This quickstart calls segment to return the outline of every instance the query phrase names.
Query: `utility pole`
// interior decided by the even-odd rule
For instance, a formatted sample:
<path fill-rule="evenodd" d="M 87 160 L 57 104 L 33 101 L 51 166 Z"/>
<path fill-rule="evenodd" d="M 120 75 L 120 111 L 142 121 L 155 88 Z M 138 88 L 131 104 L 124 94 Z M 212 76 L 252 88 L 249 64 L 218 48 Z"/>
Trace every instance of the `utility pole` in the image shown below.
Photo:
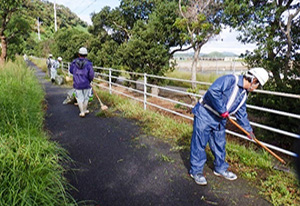
<path fill-rule="evenodd" d="M 57 30 L 57 25 L 56 12 L 56 0 L 54 2 L 54 22 L 55 26 L 54 24 L 55 28 L 55 33 Z"/>
<path fill-rule="evenodd" d="M 38 40 L 40 41 L 41 40 L 40 35 L 40 25 L 39 16 L 37 20 L 38 30 Z"/>

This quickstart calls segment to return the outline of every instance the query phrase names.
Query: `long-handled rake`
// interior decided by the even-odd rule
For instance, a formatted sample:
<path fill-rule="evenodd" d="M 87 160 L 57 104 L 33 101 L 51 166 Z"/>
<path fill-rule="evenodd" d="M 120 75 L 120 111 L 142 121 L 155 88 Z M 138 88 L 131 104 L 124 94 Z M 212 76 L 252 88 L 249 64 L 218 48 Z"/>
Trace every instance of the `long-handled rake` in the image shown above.
<path fill-rule="evenodd" d="M 253 140 L 267 151 L 272 155 L 278 160 L 282 163 L 285 164 L 286 164 L 286 162 L 272 151 L 264 145 L 258 140 L 255 137 Z M 229 117 L 228 118 L 231 123 L 232 123 L 242 131 L 248 136 L 249 136 L 251 135 L 236 122 Z M 278 168 L 281 170 L 283 169 Z"/>
<path fill-rule="evenodd" d="M 101 108 L 101 110 L 106 110 L 109 108 L 107 106 L 103 104 L 98 95 L 95 91 L 93 87 L 93 92 L 96 96 L 100 104 Z"/>

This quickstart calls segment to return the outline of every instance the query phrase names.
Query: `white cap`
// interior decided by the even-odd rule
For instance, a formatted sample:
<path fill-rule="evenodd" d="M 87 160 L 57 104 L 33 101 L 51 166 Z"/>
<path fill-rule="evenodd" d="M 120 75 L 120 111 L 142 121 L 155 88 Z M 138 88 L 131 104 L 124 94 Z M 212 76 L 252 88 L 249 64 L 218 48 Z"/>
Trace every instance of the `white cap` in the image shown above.
<path fill-rule="evenodd" d="M 248 74 L 252 75 L 256 78 L 257 78 L 261 86 L 262 86 L 268 81 L 269 77 L 268 73 L 264 68 L 258 67 L 256 68 L 251 68 L 248 72 Z"/>
<path fill-rule="evenodd" d="M 48 57 L 53 57 L 52 53 L 51 55 L 50 53 Z"/>
<path fill-rule="evenodd" d="M 83 55 L 87 55 L 88 53 L 86 48 L 85 47 L 81 47 L 79 50 L 79 54 Z"/>
<path fill-rule="evenodd" d="M 58 60 L 61 61 L 62 61 L 62 57 L 58 57 Z"/>

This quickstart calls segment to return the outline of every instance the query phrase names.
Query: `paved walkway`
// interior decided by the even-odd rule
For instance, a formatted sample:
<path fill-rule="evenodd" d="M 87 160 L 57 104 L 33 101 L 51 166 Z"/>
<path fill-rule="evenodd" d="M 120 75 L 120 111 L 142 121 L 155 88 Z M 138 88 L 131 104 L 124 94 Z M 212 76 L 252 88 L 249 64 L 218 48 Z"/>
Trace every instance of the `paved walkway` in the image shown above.
<path fill-rule="evenodd" d="M 74 160 L 74 164 L 71 165 L 72 169 L 66 176 L 69 181 L 76 189 L 70 192 L 81 206 L 85 200 L 87 205 L 103 206 L 126 205 L 134 206 L 149 205 L 161 205 L 172 206 L 181 205 L 185 206 L 192 205 L 256 205 L 271 205 L 258 195 L 258 190 L 252 187 L 244 180 L 240 178 L 232 182 L 213 175 L 212 168 L 205 167 L 205 172 L 208 182 L 208 186 L 198 186 L 188 175 L 188 151 L 182 152 L 170 151 L 171 146 L 154 137 L 144 135 L 135 121 L 117 117 L 106 118 L 96 117 L 94 111 L 83 119 L 78 116 L 79 110 L 75 105 L 62 105 L 67 92 L 71 88 L 66 88 L 54 85 L 45 79 L 45 73 L 34 66 L 46 92 L 47 112 L 45 125 L 53 140 L 58 142 L 69 152 L 69 156 Z"/>

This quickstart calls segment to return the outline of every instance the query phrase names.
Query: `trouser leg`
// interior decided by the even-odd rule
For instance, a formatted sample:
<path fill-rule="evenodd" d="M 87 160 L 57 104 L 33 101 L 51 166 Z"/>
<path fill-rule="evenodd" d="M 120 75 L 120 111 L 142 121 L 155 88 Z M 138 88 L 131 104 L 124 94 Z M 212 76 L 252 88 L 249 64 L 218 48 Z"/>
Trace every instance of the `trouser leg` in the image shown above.
<path fill-rule="evenodd" d="M 78 104 L 78 107 L 80 111 L 79 117 L 80 116 L 82 117 L 85 116 L 84 107 L 84 95 L 83 90 L 75 90 L 76 99 Z"/>
<path fill-rule="evenodd" d="M 214 163 L 215 171 L 219 173 L 223 173 L 222 172 L 227 170 L 229 166 L 225 159 L 226 155 L 226 148 L 225 150 L 226 143 L 225 132 L 225 128 L 220 129 L 222 130 L 214 130 L 209 140 L 209 145 L 213 154 L 215 158 Z"/>
<path fill-rule="evenodd" d="M 194 175 L 199 174 L 197 173 L 203 174 L 203 170 L 206 160 L 207 160 L 206 153 L 205 149 L 209 138 L 209 134 L 206 130 L 206 123 L 201 119 L 195 116 L 194 119 L 193 127 L 193 131 L 191 143 L 190 160 L 191 167 L 190 172 L 190 174 Z"/>
<path fill-rule="evenodd" d="M 84 109 L 83 102 L 78 102 L 78 106 L 80 111 L 80 113 L 84 113 Z"/>
<path fill-rule="evenodd" d="M 84 113 L 87 114 L 89 113 L 88 106 L 88 101 L 85 100 L 83 103 L 83 105 Z"/>

